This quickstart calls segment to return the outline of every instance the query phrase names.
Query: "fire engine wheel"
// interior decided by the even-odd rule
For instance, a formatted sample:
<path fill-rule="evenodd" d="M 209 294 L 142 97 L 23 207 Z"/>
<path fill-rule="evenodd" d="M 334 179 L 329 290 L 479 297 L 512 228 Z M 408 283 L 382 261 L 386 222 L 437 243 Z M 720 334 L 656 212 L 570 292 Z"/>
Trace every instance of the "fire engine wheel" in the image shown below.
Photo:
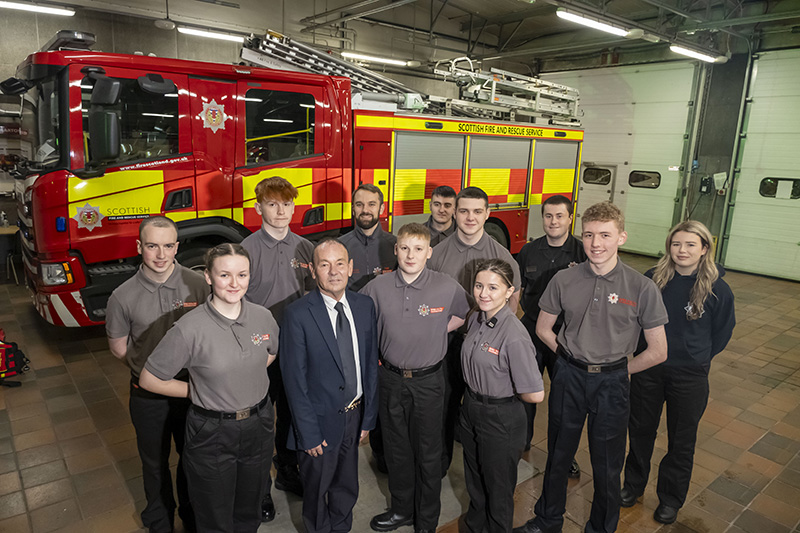
<path fill-rule="evenodd" d="M 495 240 L 506 249 L 510 248 L 508 238 L 502 226 L 495 222 L 487 221 L 483 229 Z"/>
<path fill-rule="evenodd" d="M 198 244 L 188 245 L 186 251 L 179 247 L 179 250 L 176 256 L 178 263 L 185 267 L 201 272 L 205 270 L 204 259 L 205 253 L 211 245 Z"/>

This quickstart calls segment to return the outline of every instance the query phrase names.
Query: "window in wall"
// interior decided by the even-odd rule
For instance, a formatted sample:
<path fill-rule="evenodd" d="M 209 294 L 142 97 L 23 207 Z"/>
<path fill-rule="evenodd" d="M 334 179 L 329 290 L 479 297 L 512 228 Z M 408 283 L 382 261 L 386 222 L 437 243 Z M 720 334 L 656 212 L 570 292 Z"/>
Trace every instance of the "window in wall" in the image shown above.
<path fill-rule="evenodd" d="M 120 98 L 117 104 L 105 109 L 116 111 L 120 126 L 120 156 L 112 165 L 134 161 L 166 157 L 178 153 L 178 129 L 179 123 L 178 94 L 152 94 L 142 90 L 137 80 L 120 78 L 121 85 Z M 84 138 L 89 139 L 88 116 L 94 80 L 87 77 L 81 81 L 81 94 Z M 91 156 L 86 142 L 87 161 L 91 161 Z"/>
<path fill-rule="evenodd" d="M 629 185 L 633 187 L 654 189 L 659 187 L 661 179 L 660 173 L 652 171 L 634 171 L 629 174 Z"/>
<path fill-rule="evenodd" d="M 249 89 L 246 94 L 246 143 L 248 164 L 264 163 L 307 156 L 314 154 L 315 99 L 311 94 L 257 89 Z"/>
<path fill-rule="evenodd" d="M 605 185 L 609 185 L 611 178 L 611 173 L 608 169 L 592 167 L 588 167 L 584 170 L 583 179 L 584 183 L 588 184 Z"/>
<path fill-rule="evenodd" d="M 760 181 L 759 192 L 761 196 L 771 198 L 794 199 L 800 198 L 800 179 L 786 178 L 765 178 Z"/>

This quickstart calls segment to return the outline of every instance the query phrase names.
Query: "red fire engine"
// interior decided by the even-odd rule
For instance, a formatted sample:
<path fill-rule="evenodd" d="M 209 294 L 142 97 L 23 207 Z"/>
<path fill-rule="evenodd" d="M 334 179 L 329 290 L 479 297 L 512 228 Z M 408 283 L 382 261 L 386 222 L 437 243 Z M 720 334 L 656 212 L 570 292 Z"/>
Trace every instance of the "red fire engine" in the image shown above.
<path fill-rule="evenodd" d="M 455 78 L 473 99 L 455 100 L 416 94 L 398 83 L 275 34 L 246 42 L 242 54 L 245 65 L 228 65 L 90 51 L 93 35 L 62 31 L 42 51 L 32 54 L 19 66 L 17 76 L 0 84 L 4 94 L 20 94 L 20 129 L 27 131 L 15 172 L 24 266 L 37 310 L 49 323 L 71 327 L 103 324 L 107 299 L 113 289 L 135 272 L 137 227 L 142 218 L 161 213 L 178 222 L 180 247 L 178 261 L 196 265 L 206 248 L 220 242 L 239 241 L 261 225 L 253 208 L 255 184 L 268 176 L 283 176 L 300 190 L 291 230 L 303 235 L 337 234 L 351 226 L 350 192 L 360 183 L 373 183 L 383 190 L 386 203 L 384 225 L 389 231 L 409 221 L 425 221 L 431 192 L 437 185 L 478 186 L 487 191 L 493 211 L 486 230 L 516 253 L 529 236 L 529 210 L 554 193 L 573 197 L 583 135 L 575 120 L 578 94 L 566 87 L 496 71 L 490 74 L 458 68 L 455 62 L 438 73 Z"/>

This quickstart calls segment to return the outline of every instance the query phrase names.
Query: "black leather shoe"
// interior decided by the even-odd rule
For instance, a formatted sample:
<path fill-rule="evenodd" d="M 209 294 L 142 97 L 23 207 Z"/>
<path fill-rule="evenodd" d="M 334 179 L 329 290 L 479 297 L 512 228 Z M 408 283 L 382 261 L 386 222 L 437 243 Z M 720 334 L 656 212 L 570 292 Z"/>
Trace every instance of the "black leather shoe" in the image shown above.
<path fill-rule="evenodd" d="M 580 479 L 581 471 L 580 467 L 575 459 L 573 459 L 567 476 L 571 479 Z"/>
<path fill-rule="evenodd" d="M 293 465 L 276 465 L 276 470 L 275 487 L 280 490 L 291 492 L 302 498 L 303 496 L 303 487 L 297 466 Z"/>
<path fill-rule="evenodd" d="M 270 494 L 266 494 L 262 502 L 261 509 L 262 510 L 261 519 L 262 522 L 269 522 L 275 519 L 276 512 L 275 507 L 272 499 Z"/>
<path fill-rule="evenodd" d="M 434 529 L 415 529 L 415 533 L 434 533 L 437 531 Z"/>
<path fill-rule="evenodd" d="M 531 519 L 523 525 L 516 528 L 513 528 L 512 533 L 544 533 L 544 531 L 538 526 L 534 524 L 533 519 Z"/>
<path fill-rule="evenodd" d="M 370 522 L 370 527 L 375 531 L 385 532 L 386 531 L 392 531 L 402 526 L 411 525 L 413 524 L 413 516 L 406 516 L 395 513 L 390 510 L 389 511 L 376 515 Z"/>
<path fill-rule="evenodd" d="M 629 508 L 634 506 L 637 502 L 638 496 L 630 490 L 623 486 L 620 493 L 621 506 L 625 508 Z"/>
<path fill-rule="evenodd" d="M 653 515 L 654 520 L 660 523 L 665 524 L 671 524 L 675 522 L 677 518 L 678 509 L 673 507 L 662 504 L 659 504 L 655 511 Z"/>

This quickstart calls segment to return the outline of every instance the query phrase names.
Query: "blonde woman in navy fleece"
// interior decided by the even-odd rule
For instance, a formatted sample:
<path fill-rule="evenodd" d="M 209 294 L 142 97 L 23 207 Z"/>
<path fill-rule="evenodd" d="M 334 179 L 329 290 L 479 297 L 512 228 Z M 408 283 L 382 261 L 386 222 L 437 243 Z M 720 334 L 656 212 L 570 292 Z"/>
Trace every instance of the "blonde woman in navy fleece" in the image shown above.
<path fill-rule="evenodd" d="M 652 278 L 661 291 L 670 322 L 665 326 L 668 346 L 668 357 L 665 362 L 631 377 L 629 433 L 630 448 L 625 467 L 625 480 L 621 493 L 621 506 L 632 507 L 643 493 L 648 480 L 651 457 L 664 403 L 667 407 L 668 451 L 659 466 L 657 492 L 660 502 L 654 514 L 655 521 L 667 524 L 675 522 L 679 508 L 683 505 L 690 483 L 698 425 L 706 407 L 709 393 L 708 374 L 712 358 L 726 347 L 735 325 L 733 293 L 722 277 L 725 271 L 715 264 L 711 234 L 703 224 L 691 220 L 680 223 L 671 230 L 666 241 L 666 253 L 654 268 L 644 274 Z"/>

